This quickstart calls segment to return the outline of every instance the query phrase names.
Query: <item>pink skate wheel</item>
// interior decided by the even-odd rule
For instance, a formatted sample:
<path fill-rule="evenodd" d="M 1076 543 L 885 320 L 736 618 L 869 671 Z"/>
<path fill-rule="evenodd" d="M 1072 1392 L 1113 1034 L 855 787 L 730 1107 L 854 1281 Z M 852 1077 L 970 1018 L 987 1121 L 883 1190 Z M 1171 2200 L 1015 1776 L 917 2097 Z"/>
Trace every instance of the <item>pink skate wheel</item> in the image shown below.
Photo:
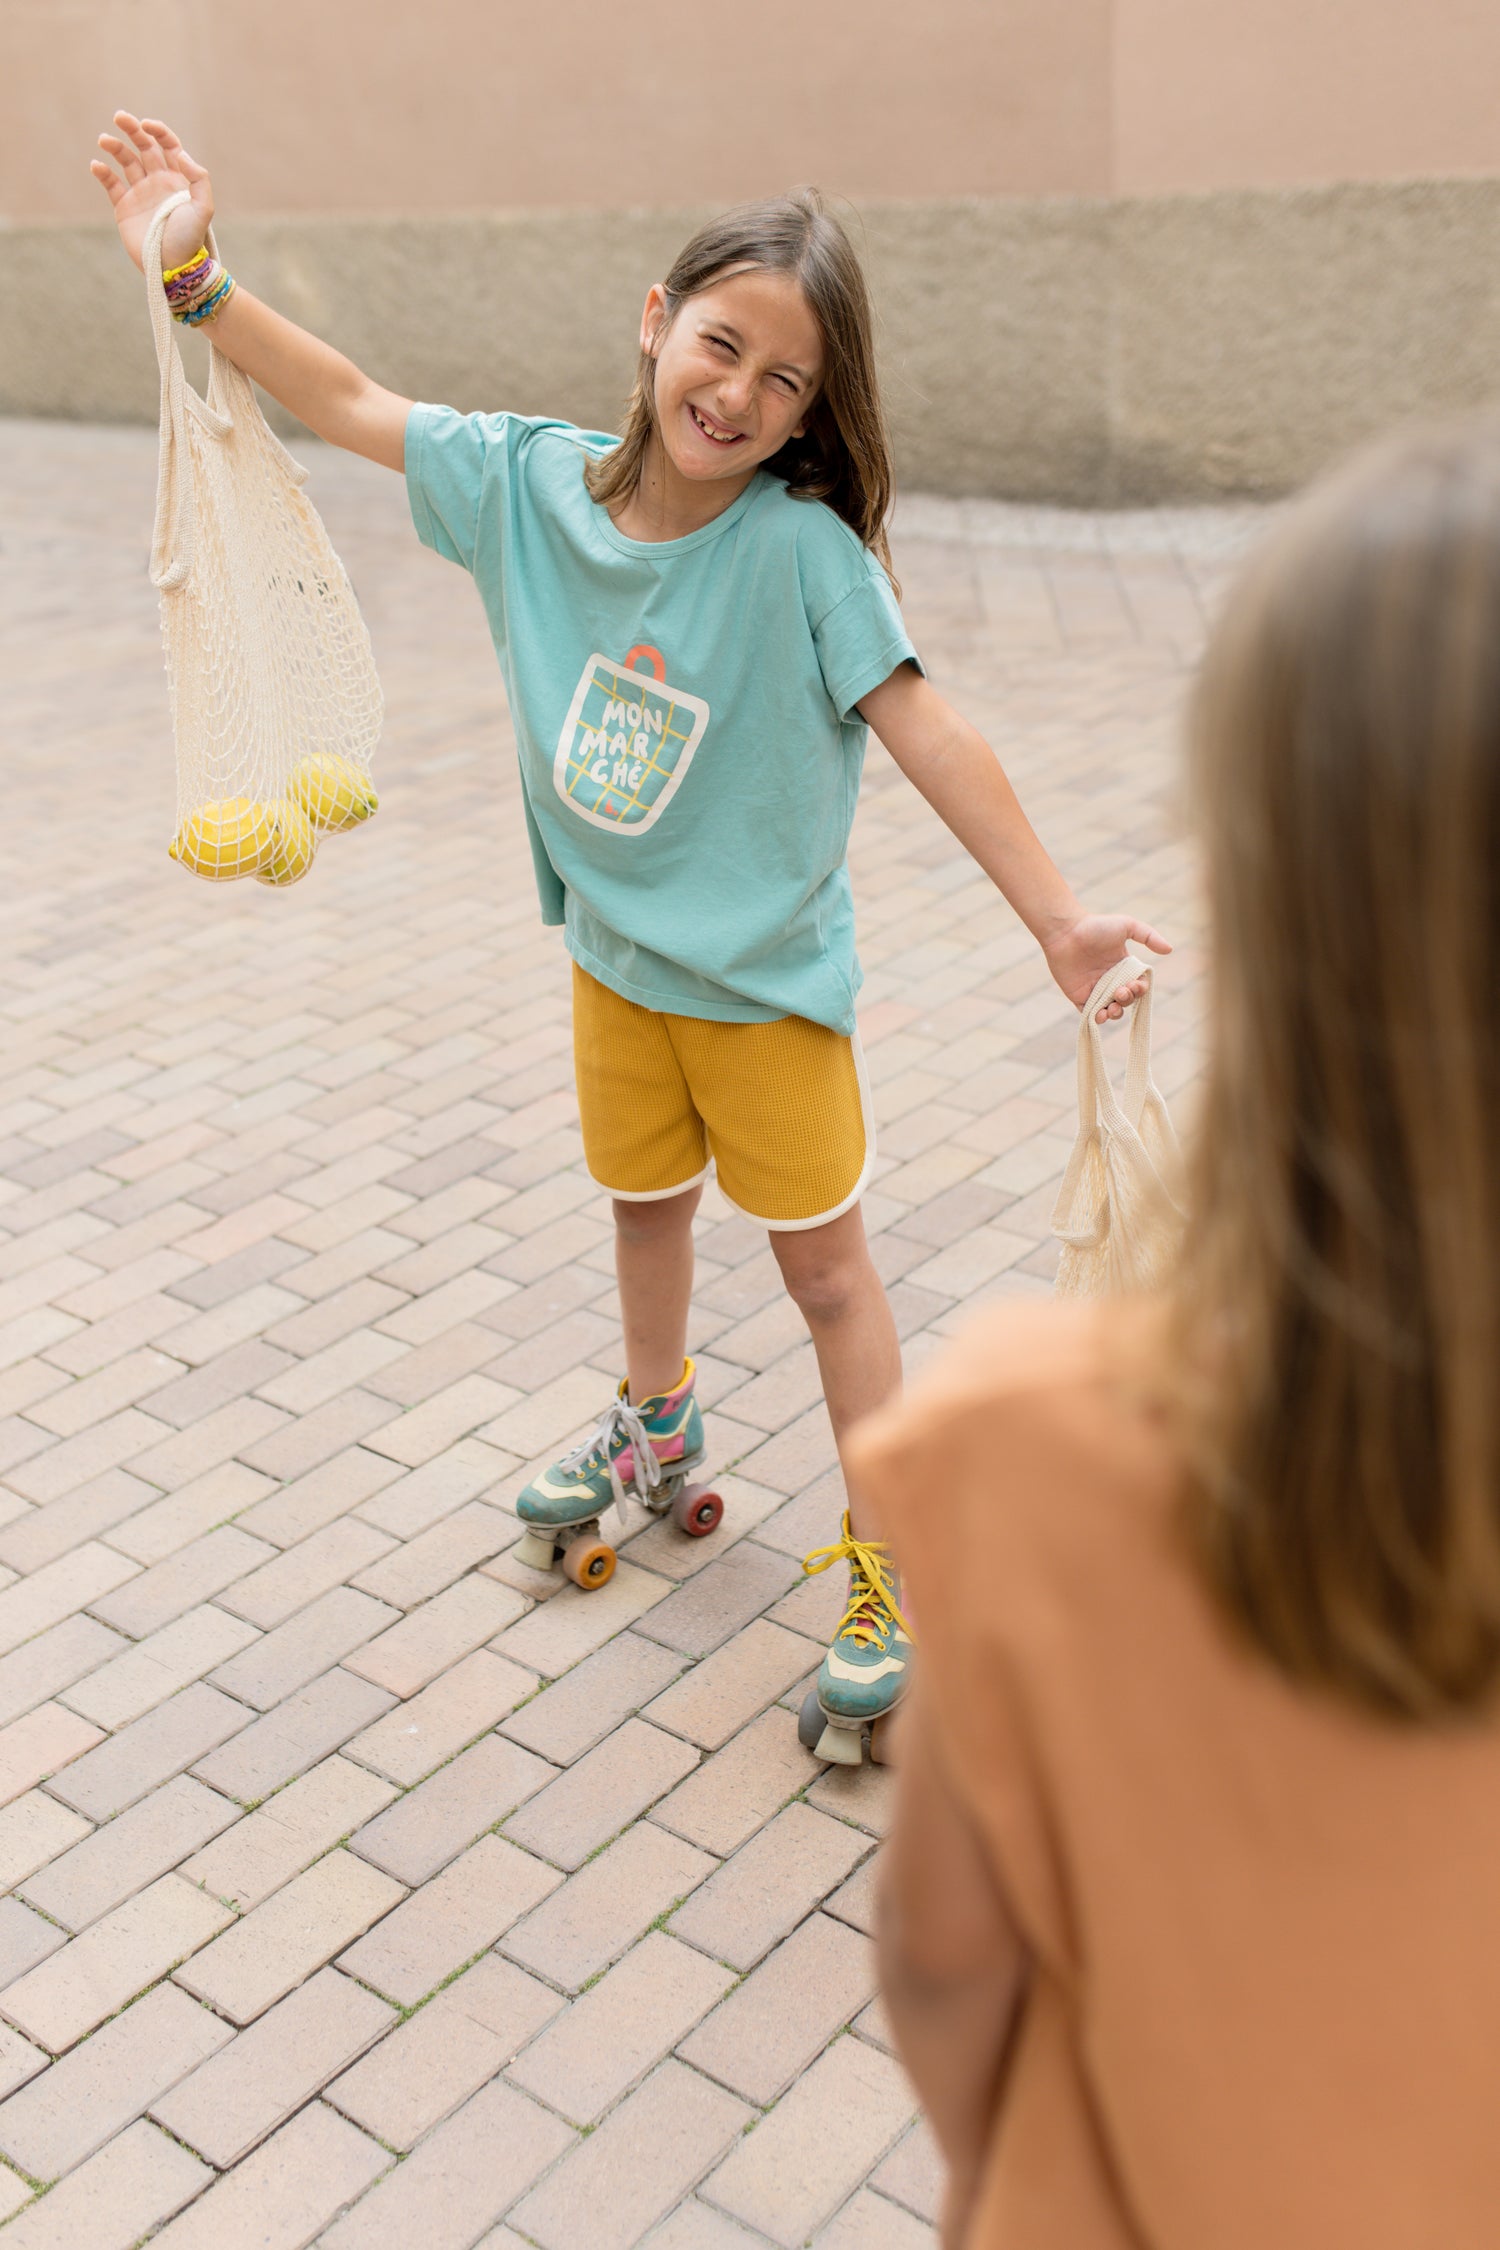
<path fill-rule="evenodd" d="M 677 1527 L 690 1537 L 704 1537 L 718 1526 L 722 1518 L 724 1505 L 721 1497 L 714 1491 L 698 1486 L 688 1486 L 673 1503 L 672 1518 Z"/>

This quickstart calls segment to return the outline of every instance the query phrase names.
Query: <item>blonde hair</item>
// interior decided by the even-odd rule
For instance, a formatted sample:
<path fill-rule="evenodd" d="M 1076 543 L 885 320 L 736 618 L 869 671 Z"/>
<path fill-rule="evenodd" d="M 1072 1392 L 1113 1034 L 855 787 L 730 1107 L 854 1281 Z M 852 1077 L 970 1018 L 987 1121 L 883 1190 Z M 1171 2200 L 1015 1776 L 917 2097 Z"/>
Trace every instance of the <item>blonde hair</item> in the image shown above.
<path fill-rule="evenodd" d="M 842 224 L 828 213 L 817 190 L 808 189 L 730 210 L 707 224 L 682 249 L 663 283 L 668 326 L 684 302 L 733 272 L 756 268 L 794 276 L 822 333 L 825 375 L 804 433 L 763 464 L 797 497 L 824 501 L 871 548 L 895 583 L 885 526 L 894 492 L 890 450 L 876 375 L 871 308 L 860 262 Z M 643 349 L 618 446 L 584 470 L 591 497 L 605 507 L 621 504 L 635 493 L 655 426 L 654 357 Z"/>
<path fill-rule="evenodd" d="M 1385 1711 L 1428 1720 L 1479 1705 L 1500 1674 L 1500 749 L 1500 421 L 1408 435 L 1366 457 L 1291 512 L 1233 597 L 1200 676 L 1189 765 L 1213 919 L 1213 1045 L 1177 1313 L 1193 1476 L 1189 1523 L 1200 1557 L 1230 1610 L 1285 1671 Z"/>

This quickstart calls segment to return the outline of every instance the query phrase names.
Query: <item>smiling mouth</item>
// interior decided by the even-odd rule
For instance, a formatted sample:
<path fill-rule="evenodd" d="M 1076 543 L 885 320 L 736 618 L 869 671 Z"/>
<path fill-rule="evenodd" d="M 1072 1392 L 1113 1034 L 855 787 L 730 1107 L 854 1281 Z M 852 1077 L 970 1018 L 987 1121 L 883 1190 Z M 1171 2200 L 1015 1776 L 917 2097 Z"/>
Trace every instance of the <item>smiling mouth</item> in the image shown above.
<path fill-rule="evenodd" d="M 720 429 L 713 426 L 694 405 L 688 402 L 688 409 L 696 427 L 708 440 L 722 447 L 727 447 L 743 441 L 743 433 Z"/>

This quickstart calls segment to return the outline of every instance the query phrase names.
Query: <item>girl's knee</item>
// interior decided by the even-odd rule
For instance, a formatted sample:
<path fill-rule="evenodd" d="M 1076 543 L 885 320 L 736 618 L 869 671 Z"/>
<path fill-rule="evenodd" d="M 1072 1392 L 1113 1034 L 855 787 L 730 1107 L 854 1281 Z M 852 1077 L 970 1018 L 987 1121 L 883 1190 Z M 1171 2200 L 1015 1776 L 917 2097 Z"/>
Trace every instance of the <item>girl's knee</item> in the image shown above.
<path fill-rule="evenodd" d="M 872 1287 L 878 1291 L 881 1285 L 863 1243 L 834 1251 L 804 1248 L 805 1238 L 781 1236 L 774 1244 L 787 1289 L 810 1326 L 816 1327 L 846 1318 L 860 1306 Z"/>

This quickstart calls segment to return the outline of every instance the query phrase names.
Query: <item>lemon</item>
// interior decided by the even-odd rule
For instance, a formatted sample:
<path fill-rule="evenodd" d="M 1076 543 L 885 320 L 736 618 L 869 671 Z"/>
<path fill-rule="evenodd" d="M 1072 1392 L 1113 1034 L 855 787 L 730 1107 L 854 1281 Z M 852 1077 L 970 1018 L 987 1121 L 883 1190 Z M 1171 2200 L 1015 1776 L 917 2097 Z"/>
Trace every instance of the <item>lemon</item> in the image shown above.
<path fill-rule="evenodd" d="M 284 886 L 300 881 L 312 865 L 317 843 L 316 833 L 309 818 L 296 804 L 284 799 L 275 801 L 267 807 L 274 833 L 273 849 L 268 862 L 257 874 L 257 880 L 266 885 Z"/>
<path fill-rule="evenodd" d="M 291 776 L 290 794 L 316 828 L 336 831 L 351 828 L 369 818 L 378 807 L 378 796 L 367 774 L 347 760 L 324 751 L 303 758 Z"/>
<path fill-rule="evenodd" d="M 239 797 L 203 805 L 184 822 L 169 848 L 169 855 L 201 878 L 223 881 L 258 873 L 270 861 L 275 845 L 275 832 L 267 805 Z"/>

